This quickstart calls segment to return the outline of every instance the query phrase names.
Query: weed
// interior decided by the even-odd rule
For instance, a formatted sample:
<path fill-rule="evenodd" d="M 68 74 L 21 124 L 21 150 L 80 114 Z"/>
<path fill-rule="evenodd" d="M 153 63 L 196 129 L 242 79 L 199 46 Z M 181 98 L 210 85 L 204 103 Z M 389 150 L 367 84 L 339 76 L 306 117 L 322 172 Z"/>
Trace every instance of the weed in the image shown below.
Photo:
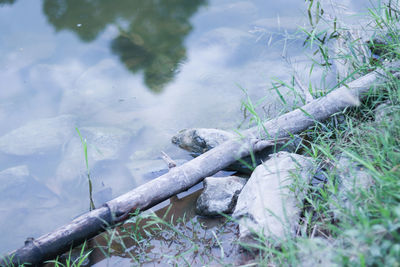
<path fill-rule="evenodd" d="M 76 130 L 79 136 L 84 150 L 85 162 L 87 174 L 89 189 L 89 196 L 90 206 L 90 210 L 94 210 L 95 208 L 95 207 L 92 195 L 93 188 L 92 187 L 92 182 L 90 174 L 90 170 L 88 160 L 88 146 L 86 141 L 87 140 L 83 138 L 78 128 L 76 128 Z"/>
<path fill-rule="evenodd" d="M 313 158 L 323 171 L 324 179 L 315 184 L 295 184 L 307 193 L 304 205 L 301 223 L 306 229 L 295 236 L 289 236 L 279 241 L 267 239 L 261 234 L 254 233 L 258 242 L 254 244 L 240 244 L 258 251 L 257 261 L 260 266 L 273 265 L 294 266 L 307 263 L 307 258 L 314 259 L 313 265 L 324 264 L 333 264 L 357 266 L 399 266 L 400 258 L 400 225 L 399 221 L 400 201 L 399 195 L 400 155 L 400 87 L 397 79 L 393 78 L 375 91 L 371 90 L 366 99 L 360 106 L 346 110 L 335 115 L 324 123 L 318 123 L 301 135 L 308 140 L 302 144 L 303 153 Z M 318 66 L 330 71 L 334 61 L 341 60 L 346 61 L 347 75 L 343 77 L 333 86 L 321 92 L 321 96 L 371 70 L 381 61 L 398 59 L 400 43 L 399 6 L 397 1 L 379 2 L 377 7 L 369 10 L 371 39 L 366 43 L 362 43 L 360 39 L 355 39 L 350 36 L 346 27 L 340 27 L 337 18 L 332 21 L 325 19 L 323 9 L 319 2 L 309 0 L 308 13 L 311 30 L 301 29 L 306 35 L 305 45 L 314 50 L 313 56 L 319 56 L 319 59 L 313 59 L 310 72 Z M 333 168 L 338 164 L 337 159 L 341 154 L 345 156 L 372 179 L 372 187 L 357 186 L 346 193 L 346 206 L 338 199 L 340 182 Z M 386 101 L 391 113 L 379 121 L 375 121 L 375 108 Z M 344 38 L 348 46 L 339 55 L 334 53 L 329 42 Z M 293 84 L 279 82 L 272 87 L 278 94 L 283 104 L 289 103 L 280 92 L 280 87 L 285 87 L 294 92 Z M 326 257 L 329 261 L 325 262 L 306 249 L 308 254 L 304 255 L 305 248 L 317 245 L 320 254 L 326 251 Z M 376 60 L 367 59 L 374 54 L 380 57 Z M 322 27 L 321 23 L 327 23 L 326 29 Z M 320 242 L 318 237 L 326 241 Z"/>
<path fill-rule="evenodd" d="M 44 263 L 49 263 L 54 265 L 56 267 L 75 267 L 86 266 L 87 264 L 88 258 L 92 251 L 86 251 L 86 241 L 81 247 L 79 255 L 78 254 L 75 258 L 72 253 L 72 248 L 69 252 L 66 257 L 62 260 L 58 257 L 54 260 L 47 261 Z"/>

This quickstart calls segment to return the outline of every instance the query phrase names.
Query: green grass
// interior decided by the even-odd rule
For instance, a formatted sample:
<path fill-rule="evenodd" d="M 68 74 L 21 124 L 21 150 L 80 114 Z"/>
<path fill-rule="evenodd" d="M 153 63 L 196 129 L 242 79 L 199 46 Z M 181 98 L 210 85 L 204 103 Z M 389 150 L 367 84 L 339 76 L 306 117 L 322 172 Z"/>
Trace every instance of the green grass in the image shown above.
<path fill-rule="evenodd" d="M 324 171 L 327 181 L 317 185 L 298 185 L 308 193 L 304 203 L 302 221 L 306 228 L 296 236 L 289 236 L 276 244 L 276 240 L 266 240 L 259 236 L 261 247 L 259 247 L 258 264 L 263 265 L 294 266 L 307 262 L 304 257 L 322 261 L 328 259 L 330 264 L 341 266 L 399 266 L 400 260 L 400 125 L 400 82 L 395 77 L 375 91 L 371 90 L 366 100 L 358 107 L 349 109 L 334 116 L 326 122 L 318 124 L 302 134 L 305 139 L 302 150 L 304 154 L 313 158 Z M 350 42 L 347 54 L 339 55 L 350 62 L 349 76 L 341 80 L 332 88 L 322 93 L 326 93 L 369 71 L 382 60 L 395 60 L 399 59 L 400 35 L 398 17 L 400 9 L 396 1 L 381 1 L 379 6 L 369 10 L 370 22 L 368 31 L 373 31 L 372 37 L 379 37 L 384 40 L 385 44 L 370 42 L 364 44 L 364 49 L 360 49 Z M 335 26 L 323 30 L 317 26 L 324 18 L 315 19 L 310 15 L 311 32 L 303 29 L 307 34 L 306 41 L 311 48 L 319 47 L 314 51 L 313 68 L 319 67 L 326 68 L 338 56 L 329 51 L 329 39 L 325 36 L 335 36 L 331 41 L 346 36 L 344 28 L 340 29 Z M 356 184 L 351 190 L 345 193 L 348 203 L 344 206 L 340 199 L 339 183 L 335 168 L 339 155 L 343 155 L 369 175 L 372 184 L 364 187 Z M 378 60 L 359 61 L 365 54 L 365 50 L 371 49 L 371 44 L 379 47 L 380 54 Z M 375 122 L 376 107 L 389 100 L 387 116 Z M 308 248 L 313 248 L 325 254 L 326 259 L 320 259 Z M 317 1 L 310 1 L 309 14 L 314 14 L 310 11 Z M 317 16 L 321 16 L 321 6 L 318 6 Z M 308 254 L 304 255 L 305 250 Z"/>
<path fill-rule="evenodd" d="M 54 260 L 44 262 L 46 263 L 51 264 L 56 267 L 77 267 L 86 266 L 87 264 L 88 258 L 93 250 L 90 250 L 86 251 L 86 241 L 81 247 L 79 251 L 79 255 L 78 255 L 74 257 L 72 254 L 72 250 L 69 251 L 66 256 L 64 260 L 60 261 L 58 257 Z"/>
<path fill-rule="evenodd" d="M 89 210 L 93 210 L 95 209 L 95 205 L 93 199 L 93 190 L 91 177 L 90 172 L 88 156 L 88 145 L 86 139 L 83 138 L 78 128 L 76 128 L 76 130 L 80 138 L 82 146 L 83 146 L 84 153 L 85 163 L 87 173 L 89 192 L 89 200 L 90 204 L 89 206 Z"/>

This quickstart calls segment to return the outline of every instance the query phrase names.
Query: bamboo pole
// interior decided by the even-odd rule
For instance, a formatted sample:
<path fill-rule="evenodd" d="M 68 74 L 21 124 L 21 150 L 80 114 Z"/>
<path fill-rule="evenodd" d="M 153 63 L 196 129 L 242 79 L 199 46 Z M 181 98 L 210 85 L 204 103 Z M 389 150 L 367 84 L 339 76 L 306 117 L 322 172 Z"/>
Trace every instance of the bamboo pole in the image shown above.
<path fill-rule="evenodd" d="M 102 207 L 87 213 L 51 233 L 47 234 L 27 243 L 24 247 L 10 253 L 0 262 L 1 265 L 5 265 L 9 262 L 14 264 L 29 263 L 36 265 L 46 260 L 54 258 L 58 255 L 67 251 L 71 246 L 75 246 L 103 231 L 108 227 L 125 220 L 133 212 L 137 210 L 143 211 L 189 188 L 202 181 L 205 177 L 210 176 L 225 168 L 239 159 L 249 155 L 251 151 L 259 151 L 274 144 L 274 139 L 284 138 L 303 131 L 318 122 L 324 121 L 333 114 L 355 105 L 371 88 L 384 80 L 385 72 L 381 70 L 372 72 L 339 88 L 320 98 L 311 101 L 302 107 L 266 122 L 263 126 L 267 133 L 260 133 L 258 128 L 252 128 L 245 131 L 242 138 L 229 140 L 179 167 L 172 168 L 169 172 L 106 203 Z"/>

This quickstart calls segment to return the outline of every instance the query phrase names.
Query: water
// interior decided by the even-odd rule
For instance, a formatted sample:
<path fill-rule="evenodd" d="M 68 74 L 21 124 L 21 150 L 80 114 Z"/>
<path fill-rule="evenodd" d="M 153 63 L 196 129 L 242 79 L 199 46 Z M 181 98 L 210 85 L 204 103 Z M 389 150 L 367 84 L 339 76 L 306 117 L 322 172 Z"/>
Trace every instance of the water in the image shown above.
<path fill-rule="evenodd" d="M 166 167 L 160 156 L 161 149 L 181 163 L 189 159 L 188 155 L 169 144 L 171 136 L 183 128 L 198 127 L 215 127 L 229 130 L 236 129 L 243 119 L 241 101 L 246 99 L 243 88 L 253 100 L 268 96 L 260 110 L 266 111 L 261 116 L 274 116 L 279 108 L 276 94 L 269 90 L 271 76 L 287 81 L 294 70 L 282 58 L 282 52 L 289 51 L 295 69 L 304 69 L 307 59 L 301 54 L 303 41 L 284 38 L 294 34 L 298 26 L 307 23 L 303 1 L 291 0 L 280 1 L 198 0 L 143 1 L 127 0 L 108 1 L 52 0 L 34 1 L 2 0 L 0 7 L 0 102 L 0 213 L 0 254 L 19 247 L 28 236 L 38 237 L 66 223 L 89 208 L 88 190 L 83 149 L 75 127 L 79 129 L 89 146 L 88 160 L 94 188 L 94 197 L 96 206 L 166 172 Z"/>

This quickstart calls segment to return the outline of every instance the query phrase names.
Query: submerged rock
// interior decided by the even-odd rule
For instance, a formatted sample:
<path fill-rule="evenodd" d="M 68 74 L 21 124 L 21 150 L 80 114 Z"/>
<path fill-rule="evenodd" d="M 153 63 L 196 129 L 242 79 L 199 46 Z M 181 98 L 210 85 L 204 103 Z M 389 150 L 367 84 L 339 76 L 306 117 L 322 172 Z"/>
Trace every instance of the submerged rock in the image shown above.
<path fill-rule="evenodd" d="M 191 129 L 186 129 L 181 131 L 172 138 L 172 142 L 181 148 L 190 152 L 195 157 L 223 143 L 224 142 L 234 138 L 238 138 L 238 135 L 225 131 L 216 129 L 196 128 Z M 276 151 L 282 150 L 294 152 L 302 139 L 295 137 L 294 142 L 290 142 L 289 145 L 285 145 L 279 144 L 274 147 L 268 147 L 262 151 L 255 153 L 254 158 L 248 156 L 239 161 L 236 162 L 227 167 L 226 170 L 231 171 L 236 171 L 250 174 L 252 171 L 252 167 L 255 167 L 268 159 L 270 155 Z"/>
<path fill-rule="evenodd" d="M 254 242 L 253 237 L 255 233 L 260 233 L 269 238 L 275 238 L 280 239 L 285 238 L 286 235 L 294 233 L 298 225 L 304 193 L 296 190 L 296 183 L 308 183 L 312 177 L 312 171 L 314 166 L 311 158 L 306 157 L 296 154 L 284 152 L 280 152 L 272 155 L 270 159 L 263 164 L 257 167 L 244 187 L 239 195 L 236 207 L 233 214 L 233 218 L 239 221 L 240 235 L 240 241 L 244 243 L 250 243 Z"/>
<path fill-rule="evenodd" d="M 113 127 L 82 127 L 79 130 L 83 138 L 87 140 L 88 150 L 88 160 L 89 166 L 92 170 L 98 162 L 105 161 L 117 160 L 131 139 L 131 133 L 125 130 Z M 82 180 L 82 183 L 86 183 L 86 169 L 83 145 L 77 133 L 75 135 L 68 143 L 62 159 L 56 171 L 56 180 L 49 182 L 56 192 L 60 192 L 63 184 L 72 182 L 73 180 L 76 186 L 78 180 Z M 81 176 L 84 179 L 76 179 Z M 87 188 L 84 184 L 81 188 Z"/>
<path fill-rule="evenodd" d="M 148 160 L 131 160 L 128 164 L 127 162 L 126 166 L 133 177 L 135 181 L 138 185 L 158 177 L 168 172 L 169 170 L 167 165 L 165 161 L 160 159 L 152 159 Z M 175 162 L 179 166 L 188 161 L 184 160 L 176 160 Z"/>
<path fill-rule="evenodd" d="M 96 207 L 99 206 L 112 199 L 112 188 L 110 187 L 105 187 L 100 190 L 93 193 L 93 199 L 96 206 Z"/>
<path fill-rule="evenodd" d="M 237 198 L 244 185 L 246 184 L 247 179 L 242 178 L 235 176 L 230 176 L 228 177 L 209 177 L 205 178 L 203 182 L 204 186 L 204 190 L 199 197 L 196 204 L 196 213 L 200 215 L 211 216 L 220 215 L 221 213 L 228 214 L 232 213 L 234 208 L 236 204 Z"/>
<path fill-rule="evenodd" d="M 57 203 L 57 196 L 43 184 L 36 180 L 30 173 L 28 167 L 24 165 L 20 165 L 4 170 L 0 172 L 0 207 L 7 207 L 8 209 L 27 208 L 31 208 L 32 205 L 38 208 L 47 208 L 55 206 Z"/>
<path fill-rule="evenodd" d="M 36 154 L 43 154 L 55 149 L 60 148 L 71 136 L 75 130 L 75 120 L 73 116 L 69 115 L 62 115 L 57 117 L 37 120 L 29 122 L 26 124 L 8 133 L 0 138 L 0 151 L 9 154 L 22 156 Z"/>

